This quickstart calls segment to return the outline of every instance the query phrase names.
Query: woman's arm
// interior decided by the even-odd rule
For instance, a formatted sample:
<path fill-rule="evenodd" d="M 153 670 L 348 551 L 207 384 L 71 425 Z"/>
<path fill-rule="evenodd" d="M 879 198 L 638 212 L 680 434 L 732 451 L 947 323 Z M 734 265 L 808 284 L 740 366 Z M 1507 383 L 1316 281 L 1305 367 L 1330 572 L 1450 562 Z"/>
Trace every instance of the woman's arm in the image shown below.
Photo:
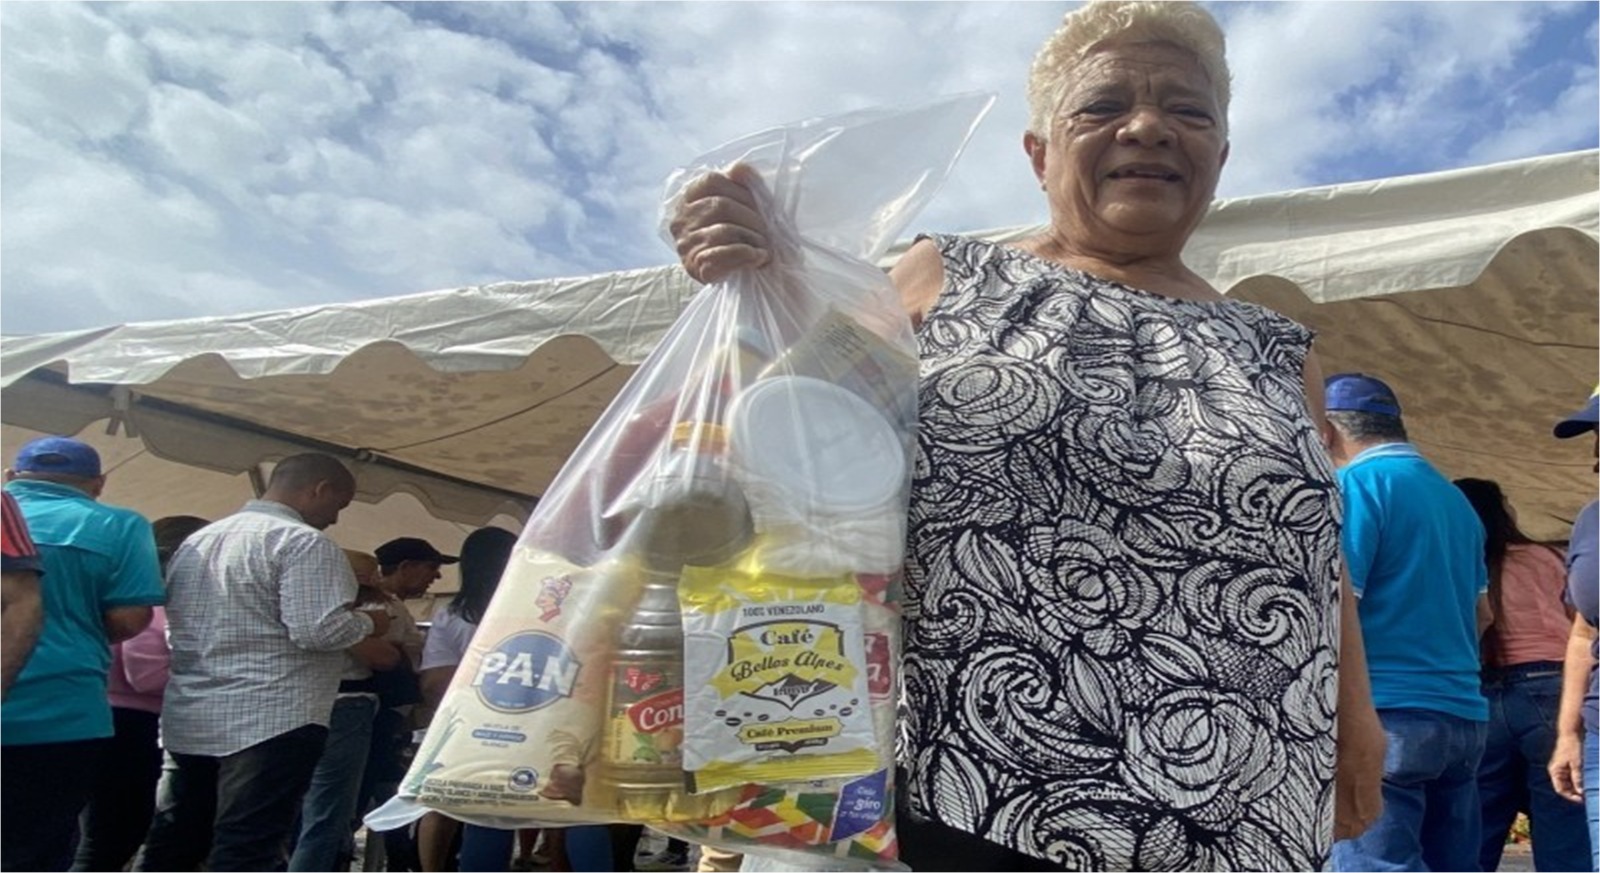
<path fill-rule="evenodd" d="M 1382 779 L 1386 740 L 1373 703 L 1356 598 L 1347 572 L 1340 572 L 1340 625 L 1337 724 L 1335 839 L 1348 839 L 1361 835 L 1382 813 Z M 1321 368 L 1314 351 L 1309 351 L 1303 368 L 1308 415 L 1320 434 L 1326 434 L 1324 381 Z"/>
<path fill-rule="evenodd" d="M 1583 701 L 1590 683 L 1590 676 L 1596 662 L 1591 651 L 1597 631 L 1580 616 L 1574 618 L 1565 653 L 1562 687 L 1557 719 L 1557 738 L 1548 769 L 1555 792 L 1574 802 L 1583 802 L 1582 760 L 1584 727 L 1582 721 Z"/>
<path fill-rule="evenodd" d="M 942 257 L 933 241 L 925 239 L 916 243 L 901 256 L 889 273 L 889 278 L 901 295 L 902 304 L 910 318 L 914 329 L 920 327 L 925 317 L 936 304 L 944 283 L 944 274 Z"/>
<path fill-rule="evenodd" d="M 1382 781 L 1386 739 L 1373 702 L 1355 596 L 1347 575 L 1341 573 L 1340 615 L 1340 643 L 1337 724 L 1335 839 L 1348 839 L 1361 835 L 1382 813 Z"/>
<path fill-rule="evenodd" d="M 4 698 L 18 675 L 32 654 L 43 626 L 44 614 L 38 573 L 31 570 L 8 570 L 0 574 L 0 699 Z"/>
<path fill-rule="evenodd" d="M 425 703 L 432 709 L 437 709 L 454 675 L 456 669 L 456 665 L 425 668 L 419 674 L 421 692 Z"/>
<path fill-rule="evenodd" d="M 749 165 L 737 164 L 726 173 L 709 173 L 686 186 L 669 226 L 683 267 L 697 281 L 708 284 L 718 281 L 743 268 L 759 268 L 772 260 L 767 227 L 749 187 L 759 183 L 759 176 Z"/>

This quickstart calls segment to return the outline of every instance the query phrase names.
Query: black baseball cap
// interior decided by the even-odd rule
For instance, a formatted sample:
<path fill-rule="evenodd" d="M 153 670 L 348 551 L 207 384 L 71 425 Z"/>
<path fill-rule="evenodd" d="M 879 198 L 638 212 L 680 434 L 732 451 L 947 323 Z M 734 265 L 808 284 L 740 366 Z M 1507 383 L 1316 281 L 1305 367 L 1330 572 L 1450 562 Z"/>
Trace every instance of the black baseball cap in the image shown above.
<path fill-rule="evenodd" d="M 424 539 L 412 537 L 400 537 L 387 542 L 377 547 L 373 552 L 381 566 L 393 566 L 408 560 L 436 562 L 440 564 L 454 564 L 459 562 L 459 557 L 441 554 L 434 546 Z"/>

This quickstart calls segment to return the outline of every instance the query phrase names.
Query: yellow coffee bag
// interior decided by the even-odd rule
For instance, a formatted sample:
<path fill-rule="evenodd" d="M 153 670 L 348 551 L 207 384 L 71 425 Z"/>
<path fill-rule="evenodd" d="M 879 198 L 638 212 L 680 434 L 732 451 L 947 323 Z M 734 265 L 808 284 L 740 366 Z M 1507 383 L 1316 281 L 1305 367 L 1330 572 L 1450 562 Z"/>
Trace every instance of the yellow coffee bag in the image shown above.
<path fill-rule="evenodd" d="M 695 793 L 750 783 L 777 783 L 863 775 L 885 767 L 886 752 L 876 740 L 869 689 L 862 592 L 853 575 L 801 579 L 744 568 L 685 568 L 678 589 L 684 624 L 685 690 L 683 768 Z"/>

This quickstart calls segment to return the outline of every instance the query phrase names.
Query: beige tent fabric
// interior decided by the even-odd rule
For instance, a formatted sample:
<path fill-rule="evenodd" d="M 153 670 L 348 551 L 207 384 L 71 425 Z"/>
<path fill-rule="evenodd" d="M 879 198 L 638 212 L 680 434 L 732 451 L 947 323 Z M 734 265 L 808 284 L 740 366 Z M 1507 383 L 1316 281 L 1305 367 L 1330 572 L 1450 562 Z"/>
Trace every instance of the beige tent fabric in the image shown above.
<path fill-rule="evenodd" d="M 522 519 L 601 412 L 670 326 L 696 288 L 676 266 L 577 278 L 504 284 L 245 316 L 126 325 L 68 334 L 0 338 L 0 420 L 39 431 L 74 433 L 109 418 L 138 435 L 153 456 L 231 475 L 298 450 L 321 448 L 346 456 L 357 472 L 360 500 L 374 502 L 410 494 L 433 516 L 471 525 L 505 514 Z M 1554 418 L 1580 403 L 1596 382 L 1596 240 L 1600 235 L 1599 152 L 1587 151 L 1469 169 L 1218 202 L 1195 234 L 1184 258 L 1221 289 L 1280 309 L 1317 329 L 1324 370 L 1362 369 L 1394 382 L 1420 444 L 1450 475 L 1491 475 L 1505 483 L 1532 534 L 1553 539 L 1596 490 L 1583 440 L 1561 443 L 1547 435 Z M 1025 236 L 1032 227 L 981 234 L 1000 241 Z"/>
<path fill-rule="evenodd" d="M 1510 242 L 1475 281 L 1460 286 L 1313 305 L 1294 284 L 1272 277 L 1250 278 L 1234 288 L 1231 295 L 1266 305 L 1313 328 L 1318 333 L 1317 353 L 1325 372 L 1362 371 L 1381 377 L 1396 390 L 1412 441 L 1448 476 L 1488 478 L 1501 482 L 1525 532 L 1539 540 L 1565 540 L 1580 506 L 1596 497 L 1594 438 L 1556 440 L 1550 432 L 1555 422 L 1582 405 L 1597 381 L 1597 301 L 1600 297 L 1600 262 L 1593 239 L 1571 230 L 1530 233 Z"/>

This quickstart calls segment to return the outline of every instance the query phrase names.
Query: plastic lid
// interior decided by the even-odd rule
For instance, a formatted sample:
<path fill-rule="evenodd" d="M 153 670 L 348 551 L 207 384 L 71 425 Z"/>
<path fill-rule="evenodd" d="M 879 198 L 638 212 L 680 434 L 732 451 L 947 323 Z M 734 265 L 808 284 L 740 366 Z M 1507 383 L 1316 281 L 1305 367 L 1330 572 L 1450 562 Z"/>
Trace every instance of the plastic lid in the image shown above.
<path fill-rule="evenodd" d="M 878 508 L 897 496 L 905 478 L 905 454 L 899 438 L 887 419 L 866 401 L 846 389 L 822 380 L 801 376 L 781 376 L 762 379 L 736 397 L 729 418 L 732 454 L 738 467 L 751 478 L 826 511 L 857 512 Z"/>

